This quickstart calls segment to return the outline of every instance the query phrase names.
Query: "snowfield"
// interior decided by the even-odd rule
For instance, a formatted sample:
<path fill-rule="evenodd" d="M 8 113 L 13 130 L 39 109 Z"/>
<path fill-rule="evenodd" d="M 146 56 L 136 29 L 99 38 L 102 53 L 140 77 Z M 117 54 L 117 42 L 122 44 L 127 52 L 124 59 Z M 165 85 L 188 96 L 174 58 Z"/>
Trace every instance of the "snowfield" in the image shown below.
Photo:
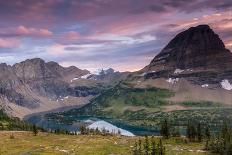
<path fill-rule="evenodd" d="M 175 79 L 170 78 L 166 80 L 168 83 L 174 84 L 178 82 L 179 80 L 179 78 L 173 78 Z"/>
<path fill-rule="evenodd" d="M 232 86 L 227 79 L 223 80 L 222 80 L 221 84 L 222 88 L 228 90 L 232 90 Z"/>
<path fill-rule="evenodd" d="M 97 121 L 88 126 L 86 126 L 90 129 L 94 129 L 98 128 L 100 131 L 104 130 L 104 129 L 109 131 L 111 133 L 118 133 L 119 130 L 120 132 L 120 134 L 124 136 L 134 136 L 134 134 L 128 131 L 117 127 L 105 121 L 101 120 L 99 121 Z"/>
<path fill-rule="evenodd" d="M 210 85 L 206 84 L 201 85 L 202 88 L 206 88 Z"/>

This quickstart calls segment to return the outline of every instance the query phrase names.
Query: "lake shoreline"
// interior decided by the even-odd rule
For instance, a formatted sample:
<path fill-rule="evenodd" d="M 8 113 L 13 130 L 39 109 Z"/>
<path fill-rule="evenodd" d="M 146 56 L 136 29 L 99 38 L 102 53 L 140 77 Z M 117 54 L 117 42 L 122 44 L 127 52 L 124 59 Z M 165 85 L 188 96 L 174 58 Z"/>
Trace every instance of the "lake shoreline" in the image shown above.
<path fill-rule="evenodd" d="M 34 116 L 43 115 L 51 113 L 55 113 L 68 111 L 72 109 L 78 109 L 84 106 L 85 105 L 72 105 L 74 106 L 69 106 L 61 107 L 53 109 L 46 111 L 38 112 L 26 115 L 21 119 L 24 121 L 26 121 L 30 118 Z"/>

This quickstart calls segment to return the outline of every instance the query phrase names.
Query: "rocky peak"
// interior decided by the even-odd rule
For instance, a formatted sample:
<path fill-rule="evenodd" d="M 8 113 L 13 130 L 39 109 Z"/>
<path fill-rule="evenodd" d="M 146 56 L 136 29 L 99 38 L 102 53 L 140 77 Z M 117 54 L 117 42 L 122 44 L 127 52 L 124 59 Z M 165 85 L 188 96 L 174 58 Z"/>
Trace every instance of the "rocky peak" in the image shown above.
<path fill-rule="evenodd" d="M 50 71 L 46 65 L 45 61 L 39 58 L 36 58 L 32 59 L 28 59 L 22 62 L 18 63 L 14 65 L 13 66 L 14 69 L 17 76 L 24 81 L 31 80 L 39 79 L 43 79 L 48 77 L 52 77 L 53 75 L 51 71 Z"/>
<path fill-rule="evenodd" d="M 111 74 L 115 73 L 115 70 L 111 68 L 107 68 L 109 69 L 104 69 L 106 70 L 102 69 L 99 73 L 100 75 Z"/>
<path fill-rule="evenodd" d="M 200 25 L 198 26 L 189 28 L 189 29 L 180 33 L 173 38 L 168 44 L 151 62 L 149 66 L 150 70 L 155 70 L 155 68 L 159 70 L 172 70 L 178 68 L 182 69 L 197 68 L 211 68 L 215 69 L 228 68 L 231 64 L 231 60 L 232 55 L 229 50 L 226 49 L 224 44 L 217 34 L 215 34 L 213 30 L 207 25 Z"/>
<path fill-rule="evenodd" d="M 201 52 L 205 53 L 210 52 L 216 52 L 219 50 L 224 50 L 225 48 L 224 44 L 217 34 L 215 34 L 213 30 L 207 25 L 200 25 L 196 27 L 192 27 L 187 30 L 180 33 L 172 40 L 170 42 L 162 51 L 161 53 L 168 49 L 173 48 L 177 48 L 182 51 L 191 50 L 191 52 L 197 52 L 197 53 Z"/>

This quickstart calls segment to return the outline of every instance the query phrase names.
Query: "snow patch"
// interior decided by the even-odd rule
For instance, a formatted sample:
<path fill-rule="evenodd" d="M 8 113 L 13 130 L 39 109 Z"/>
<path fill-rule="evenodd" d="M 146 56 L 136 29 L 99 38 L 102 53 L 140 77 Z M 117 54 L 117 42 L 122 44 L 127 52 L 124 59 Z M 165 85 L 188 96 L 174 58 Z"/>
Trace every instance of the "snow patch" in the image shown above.
<path fill-rule="evenodd" d="M 74 78 L 70 81 L 72 82 L 79 79 L 80 78 Z"/>
<path fill-rule="evenodd" d="M 194 70 L 190 69 L 188 69 L 186 70 L 192 72 Z"/>
<path fill-rule="evenodd" d="M 119 130 L 120 132 L 120 134 L 126 136 L 134 136 L 134 134 L 128 131 L 117 127 L 105 121 L 101 120 L 102 121 L 97 121 L 87 127 L 90 129 L 97 129 L 97 128 L 101 131 L 106 130 L 110 132 L 111 133 L 118 133 Z"/>
<path fill-rule="evenodd" d="M 174 74 L 179 74 L 183 72 L 184 72 L 184 70 L 178 69 L 177 68 L 174 72 Z"/>
<path fill-rule="evenodd" d="M 148 73 L 145 72 L 141 74 L 138 76 L 142 77 L 146 75 Z"/>
<path fill-rule="evenodd" d="M 224 80 L 222 80 L 221 84 L 222 88 L 228 90 L 232 90 L 232 86 L 228 80 L 226 79 Z"/>
<path fill-rule="evenodd" d="M 201 85 L 202 88 L 206 88 L 210 85 L 206 84 Z"/>
<path fill-rule="evenodd" d="M 93 75 L 90 73 L 85 75 L 84 75 L 79 78 L 83 79 L 87 79 L 90 75 Z"/>
<path fill-rule="evenodd" d="M 170 78 L 166 80 L 168 82 L 172 84 L 174 84 L 178 82 L 179 80 L 179 78 L 173 78 L 175 79 Z"/>
<path fill-rule="evenodd" d="M 94 123 L 94 121 L 89 119 L 84 121 L 86 123 Z"/>
<path fill-rule="evenodd" d="M 149 71 L 151 72 L 146 72 L 142 73 L 139 75 L 138 76 L 142 77 L 150 73 L 155 73 L 157 71 Z"/>

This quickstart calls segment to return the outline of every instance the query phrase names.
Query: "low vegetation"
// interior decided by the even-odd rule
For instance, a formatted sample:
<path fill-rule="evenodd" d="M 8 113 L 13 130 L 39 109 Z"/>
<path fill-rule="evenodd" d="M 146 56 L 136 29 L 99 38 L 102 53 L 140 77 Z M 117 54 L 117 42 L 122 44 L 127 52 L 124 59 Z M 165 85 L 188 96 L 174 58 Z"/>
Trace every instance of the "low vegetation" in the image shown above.
<path fill-rule="evenodd" d="M 106 136 L 98 135 L 73 135 L 59 134 L 39 132 L 36 137 L 32 132 L 19 132 L 1 131 L 0 134 L 1 139 L 0 144 L 0 154 L 4 155 L 33 154 L 38 154 L 43 155 L 48 154 L 65 155 L 63 154 L 93 155 L 106 155 L 113 154 L 128 155 L 132 155 L 133 153 L 135 142 L 137 142 L 140 138 L 142 145 L 146 138 L 142 137 L 130 137 L 114 136 L 110 135 Z M 204 143 L 187 143 L 182 137 L 178 138 L 162 139 L 162 143 L 165 149 L 166 155 L 171 155 L 175 154 L 186 155 L 205 154 L 204 147 Z M 158 144 L 161 137 L 154 137 L 154 141 Z M 13 135 L 14 139 L 10 139 L 11 135 Z M 151 137 L 148 137 L 150 142 Z"/>
<path fill-rule="evenodd" d="M 222 125 L 223 120 L 232 120 L 232 112 L 231 107 L 226 107 L 219 103 L 216 103 L 204 101 L 193 102 L 193 101 L 177 103 L 170 102 L 168 99 L 174 95 L 174 93 L 170 91 L 165 89 L 153 88 L 134 88 L 130 85 L 125 83 L 121 83 L 116 86 L 105 91 L 100 95 L 91 101 L 91 103 L 79 109 L 75 109 L 65 112 L 61 113 L 49 114 L 45 117 L 52 120 L 60 122 L 58 123 L 71 124 L 74 122 L 78 121 L 79 117 L 85 116 L 94 117 L 111 120 L 112 122 L 117 121 L 135 127 L 143 127 L 153 131 L 157 131 L 162 120 L 166 118 L 170 120 L 177 128 L 180 128 L 180 133 L 183 134 L 188 123 L 188 120 L 195 121 L 201 120 L 203 124 L 207 122 L 212 130 L 217 131 Z M 182 106 L 181 110 L 175 109 L 175 105 L 176 107 Z"/>
<path fill-rule="evenodd" d="M 9 117 L 6 113 L 5 114 L 3 110 L 0 110 L 0 130 L 20 130 L 29 131 L 33 130 L 33 125 L 30 124 L 26 122 L 22 121 L 18 118 L 13 117 Z"/>

